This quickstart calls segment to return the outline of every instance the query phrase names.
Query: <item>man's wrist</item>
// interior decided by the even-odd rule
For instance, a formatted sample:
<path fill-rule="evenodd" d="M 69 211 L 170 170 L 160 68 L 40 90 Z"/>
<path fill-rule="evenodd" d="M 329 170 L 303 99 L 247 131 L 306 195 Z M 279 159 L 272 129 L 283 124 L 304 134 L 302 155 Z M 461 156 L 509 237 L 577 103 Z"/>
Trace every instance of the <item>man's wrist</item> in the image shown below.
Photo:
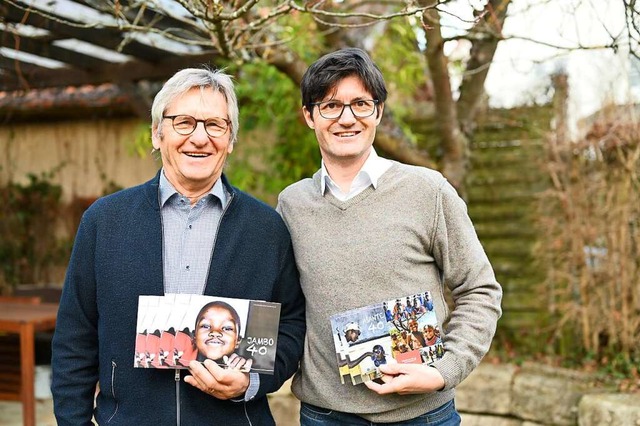
<path fill-rule="evenodd" d="M 444 378 L 438 369 L 433 365 L 428 365 L 429 368 L 433 368 L 438 374 L 438 375 L 441 379 L 442 383 L 442 386 L 434 390 L 437 392 L 444 390 L 446 385 Z"/>
<path fill-rule="evenodd" d="M 249 378 L 249 382 L 247 387 L 242 395 L 240 395 L 236 398 L 232 398 L 231 401 L 236 402 L 247 402 L 252 400 L 256 396 L 259 389 L 260 383 L 260 378 L 258 373 L 248 373 Z"/>

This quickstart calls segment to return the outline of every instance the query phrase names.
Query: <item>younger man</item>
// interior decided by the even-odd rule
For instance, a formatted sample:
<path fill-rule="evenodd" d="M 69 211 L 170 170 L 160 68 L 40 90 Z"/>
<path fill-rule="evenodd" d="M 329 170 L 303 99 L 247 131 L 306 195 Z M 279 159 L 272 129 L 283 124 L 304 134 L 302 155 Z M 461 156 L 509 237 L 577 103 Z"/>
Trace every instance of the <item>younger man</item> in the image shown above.
<path fill-rule="evenodd" d="M 322 156 L 321 169 L 312 177 L 291 185 L 280 194 L 278 208 L 291 232 L 302 288 L 306 298 L 307 334 L 301 368 L 294 377 L 292 390 L 301 401 L 301 426 L 383 423 L 455 425 L 460 421 L 453 403 L 454 389 L 478 364 L 490 346 L 500 314 L 501 289 L 470 221 L 464 203 L 440 173 L 425 168 L 410 166 L 378 157 L 372 146 L 377 126 L 382 118 L 387 92 L 380 70 L 361 49 L 348 48 L 323 56 L 306 71 L 301 84 L 304 117 L 308 126 L 314 130 Z M 380 366 L 384 384 L 369 382 L 356 386 L 340 384 L 329 317 L 335 313 L 426 291 L 431 293 L 445 349 L 444 356 L 430 366 L 423 364 L 386 364 Z M 444 298 L 445 285 L 452 292 L 454 309 L 450 312 Z"/>

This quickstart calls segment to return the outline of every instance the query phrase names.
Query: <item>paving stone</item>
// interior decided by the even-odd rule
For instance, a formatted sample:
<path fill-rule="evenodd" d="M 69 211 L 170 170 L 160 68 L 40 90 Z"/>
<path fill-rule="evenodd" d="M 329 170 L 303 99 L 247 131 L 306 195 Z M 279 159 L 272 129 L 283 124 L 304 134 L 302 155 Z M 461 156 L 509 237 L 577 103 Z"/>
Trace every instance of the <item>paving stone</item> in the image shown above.
<path fill-rule="evenodd" d="M 622 425 L 631 426 L 640 426 L 640 395 L 624 394 L 593 394 L 591 395 L 585 395 L 581 400 L 579 406 L 579 426 L 618 426 Z"/>
<path fill-rule="evenodd" d="M 0 401 L 0 426 L 23 426 L 22 407 L 21 402 L 13 401 Z M 56 422 L 53 413 L 53 403 L 52 399 L 36 400 L 36 426 L 56 426 Z"/>
<path fill-rule="evenodd" d="M 514 375 L 517 369 L 515 366 L 506 364 L 497 365 L 485 364 L 480 364 L 456 389 L 456 397 L 455 401 L 457 410 L 472 413 L 497 414 L 509 414 L 511 406 L 511 388 Z"/>

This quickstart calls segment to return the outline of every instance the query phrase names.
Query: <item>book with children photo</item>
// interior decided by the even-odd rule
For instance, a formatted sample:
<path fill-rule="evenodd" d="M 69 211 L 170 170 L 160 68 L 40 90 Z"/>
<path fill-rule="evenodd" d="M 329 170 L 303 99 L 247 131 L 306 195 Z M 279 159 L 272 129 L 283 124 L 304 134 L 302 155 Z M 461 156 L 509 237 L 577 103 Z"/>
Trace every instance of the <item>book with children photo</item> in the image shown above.
<path fill-rule="evenodd" d="M 379 303 L 347 311 L 334 315 L 330 319 L 340 380 L 344 384 L 347 378 L 355 385 L 382 377 L 379 368 L 382 364 L 400 363 L 421 363 L 430 364 L 444 355 L 444 348 L 440 335 L 440 331 L 430 291 L 422 293 L 384 301 Z"/>
<path fill-rule="evenodd" d="M 209 358 L 222 367 L 237 368 L 244 371 L 273 374 L 275 360 L 280 312 L 280 303 L 251 300 L 187 294 L 169 294 L 162 296 L 139 296 L 138 306 L 134 366 L 140 368 L 186 369 L 192 360 L 203 361 Z"/>

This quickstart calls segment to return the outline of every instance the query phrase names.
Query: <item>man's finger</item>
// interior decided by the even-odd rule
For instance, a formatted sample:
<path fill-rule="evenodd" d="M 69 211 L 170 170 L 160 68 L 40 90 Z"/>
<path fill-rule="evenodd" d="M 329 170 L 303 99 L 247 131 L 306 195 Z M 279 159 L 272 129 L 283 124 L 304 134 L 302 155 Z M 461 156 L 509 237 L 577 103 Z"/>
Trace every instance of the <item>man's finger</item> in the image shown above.
<path fill-rule="evenodd" d="M 248 372 L 251 368 L 253 361 L 253 359 L 248 359 L 250 360 L 247 360 L 243 368 L 243 372 L 244 371 Z"/>
<path fill-rule="evenodd" d="M 392 380 L 394 376 L 387 374 L 383 374 L 382 376 L 375 380 L 380 384 L 383 384 L 388 383 Z"/>
<path fill-rule="evenodd" d="M 191 361 L 189 367 L 190 375 L 184 377 L 185 382 L 201 390 L 206 392 L 207 386 L 207 381 L 209 381 L 211 377 L 210 373 L 197 361 Z"/>
<path fill-rule="evenodd" d="M 396 392 L 395 387 L 391 382 L 380 384 L 374 381 L 368 381 L 363 383 L 371 390 L 378 394 L 383 395 L 392 393 Z"/>
<path fill-rule="evenodd" d="M 252 360 L 250 359 L 248 360 L 242 357 L 237 357 L 239 358 L 233 367 L 233 368 L 242 372 L 248 372 L 250 369 L 252 364 Z"/>
<path fill-rule="evenodd" d="M 384 374 L 393 376 L 401 374 L 406 374 L 408 370 L 406 366 L 410 364 L 395 363 L 393 364 L 384 364 L 379 367 L 380 372 Z"/>
<path fill-rule="evenodd" d="M 239 356 L 233 353 L 229 358 L 227 364 L 229 368 L 234 369 L 245 371 L 249 370 L 252 364 L 252 359 L 247 360 L 246 358 Z"/>
<path fill-rule="evenodd" d="M 211 376 L 217 381 L 221 381 L 219 380 L 224 376 L 225 368 L 224 368 L 219 365 L 214 361 L 210 359 L 206 359 L 202 364 L 206 369 Z"/>

